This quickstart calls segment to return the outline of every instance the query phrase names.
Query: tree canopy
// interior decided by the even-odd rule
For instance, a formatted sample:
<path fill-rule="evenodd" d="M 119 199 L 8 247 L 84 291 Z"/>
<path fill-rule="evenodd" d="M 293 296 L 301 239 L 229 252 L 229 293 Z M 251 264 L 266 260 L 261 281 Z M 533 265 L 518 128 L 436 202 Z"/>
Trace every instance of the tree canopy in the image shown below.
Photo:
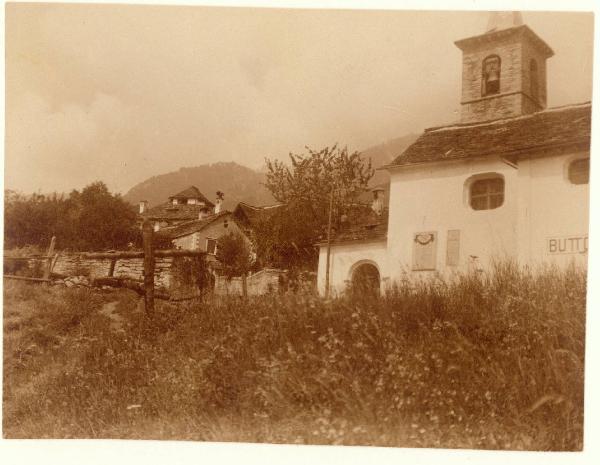
<path fill-rule="evenodd" d="M 306 154 L 289 154 L 289 164 L 276 160 L 266 160 L 267 173 L 265 185 L 276 199 L 284 205 L 272 216 L 258 225 L 255 238 L 259 259 L 266 264 L 290 269 L 305 268 L 314 268 L 318 259 L 315 243 L 323 236 L 328 222 L 330 200 L 333 193 L 332 217 L 336 225 L 341 216 L 356 203 L 359 196 L 367 189 L 369 181 L 374 173 L 370 160 L 364 160 L 357 151 L 349 153 L 347 147 L 341 148 L 335 145 L 317 151 L 306 147 Z"/>
<path fill-rule="evenodd" d="M 252 254 L 249 246 L 245 238 L 240 233 L 232 232 L 222 236 L 218 240 L 216 257 L 223 266 L 225 275 L 229 278 L 246 274 L 250 269 L 252 265 Z"/>
<path fill-rule="evenodd" d="M 80 191 L 74 190 L 67 196 L 58 194 L 46 195 L 35 194 L 26 196 L 10 191 L 5 191 L 5 247 L 10 248 L 30 245 L 47 246 L 52 236 L 56 236 L 60 248 L 66 248 L 76 250 L 96 250 L 124 248 L 129 242 L 135 242 L 139 233 L 136 223 L 136 213 L 134 207 L 127 203 L 117 194 L 111 194 L 103 182 L 94 182 Z"/>

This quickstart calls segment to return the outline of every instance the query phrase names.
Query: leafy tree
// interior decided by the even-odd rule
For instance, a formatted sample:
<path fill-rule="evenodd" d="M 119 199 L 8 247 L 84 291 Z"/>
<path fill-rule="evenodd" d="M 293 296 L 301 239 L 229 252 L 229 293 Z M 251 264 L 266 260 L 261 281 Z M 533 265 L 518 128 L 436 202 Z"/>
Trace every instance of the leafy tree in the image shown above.
<path fill-rule="evenodd" d="M 30 245 L 47 246 L 52 236 L 56 236 L 60 247 L 81 250 L 100 250 L 110 248 L 123 248 L 136 237 L 137 229 L 135 224 L 136 216 L 135 209 L 118 195 L 111 194 L 103 182 L 95 182 L 85 187 L 81 192 L 74 190 L 68 196 L 53 194 L 47 196 L 36 194 L 27 197 L 11 191 L 5 193 L 5 248 L 20 247 Z"/>
<path fill-rule="evenodd" d="M 217 260 L 223 265 L 225 274 L 229 278 L 247 273 L 251 268 L 253 260 L 251 251 L 246 240 L 243 236 L 236 232 L 231 232 L 222 236 L 218 239 L 216 255 Z"/>
<path fill-rule="evenodd" d="M 232 232 L 222 236 L 218 239 L 216 257 L 223 266 L 225 276 L 229 279 L 236 276 L 242 276 L 243 295 L 247 296 L 246 275 L 250 270 L 253 263 L 251 250 L 245 238 L 237 232 Z"/>
<path fill-rule="evenodd" d="M 133 208 L 118 195 L 111 194 L 105 184 L 101 182 L 94 182 L 83 189 L 81 193 L 74 192 L 70 196 L 77 198 L 78 208 L 78 230 L 85 233 L 85 239 L 82 244 L 88 247 L 92 245 L 98 248 L 120 248 L 126 246 L 132 239 L 132 228 L 136 220 L 136 214 Z"/>
<path fill-rule="evenodd" d="M 359 195 L 365 191 L 374 172 L 370 160 L 364 161 L 358 152 L 349 153 L 347 147 L 341 148 L 336 145 L 318 151 L 307 148 L 308 154 L 290 154 L 290 165 L 277 160 L 266 160 L 267 172 L 265 185 L 276 199 L 284 205 L 272 216 L 258 225 L 255 240 L 257 244 L 257 251 L 261 261 L 283 268 L 314 268 L 318 259 L 317 249 L 313 246 L 324 234 L 328 221 L 331 198 L 333 194 L 332 217 L 336 225 L 339 218 L 356 204 Z"/>

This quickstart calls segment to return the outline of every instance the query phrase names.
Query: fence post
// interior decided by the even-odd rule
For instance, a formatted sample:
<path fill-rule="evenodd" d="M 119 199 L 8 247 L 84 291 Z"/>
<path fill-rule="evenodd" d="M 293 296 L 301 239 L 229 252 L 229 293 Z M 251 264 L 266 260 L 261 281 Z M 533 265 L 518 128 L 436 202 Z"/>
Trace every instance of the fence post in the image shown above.
<path fill-rule="evenodd" d="M 56 241 L 56 237 L 52 236 L 51 240 L 46 256 L 46 265 L 44 271 L 43 279 L 47 280 L 51 279 L 50 278 L 53 262 L 53 257 Z"/>
<path fill-rule="evenodd" d="M 109 270 L 108 273 L 108 277 L 113 277 L 116 264 L 116 259 L 114 258 L 111 259 Z"/>
<path fill-rule="evenodd" d="M 152 316 L 154 308 L 154 272 L 155 266 L 153 242 L 153 226 L 147 219 L 142 226 L 143 247 L 144 253 L 144 287 L 145 291 L 144 295 L 145 309 L 147 315 Z"/>

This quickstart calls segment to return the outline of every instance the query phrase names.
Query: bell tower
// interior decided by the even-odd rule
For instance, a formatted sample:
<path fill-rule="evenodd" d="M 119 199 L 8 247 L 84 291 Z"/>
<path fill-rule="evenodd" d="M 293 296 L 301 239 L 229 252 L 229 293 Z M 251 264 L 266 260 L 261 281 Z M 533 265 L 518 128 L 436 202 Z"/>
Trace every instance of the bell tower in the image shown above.
<path fill-rule="evenodd" d="M 487 28 L 484 34 L 456 41 L 455 45 L 463 51 L 462 72 L 461 121 L 467 123 L 519 116 L 545 109 L 547 97 L 546 76 L 546 60 L 555 54 L 551 48 L 524 23 L 520 12 L 491 12 Z"/>

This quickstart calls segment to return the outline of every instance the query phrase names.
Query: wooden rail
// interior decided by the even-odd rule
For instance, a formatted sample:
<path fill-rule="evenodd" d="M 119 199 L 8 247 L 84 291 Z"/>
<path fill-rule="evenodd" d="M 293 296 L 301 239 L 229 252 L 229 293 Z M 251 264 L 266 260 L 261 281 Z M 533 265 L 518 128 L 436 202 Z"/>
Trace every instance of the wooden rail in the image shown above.
<path fill-rule="evenodd" d="M 142 251 L 125 251 L 121 252 L 85 252 L 80 254 L 81 258 L 96 259 L 112 259 L 135 258 L 144 258 L 146 252 Z M 181 257 L 204 256 L 206 253 L 202 251 L 171 249 L 165 250 L 154 250 L 153 253 L 154 257 L 160 258 L 173 257 Z"/>
<path fill-rule="evenodd" d="M 153 243 L 153 227 L 147 219 L 142 225 L 143 251 L 81 252 L 79 256 L 86 259 L 111 259 L 110 267 L 107 278 L 98 278 L 92 281 L 91 285 L 107 285 L 113 287 L 124 287 L 135 291 L 144 297 L 145 308 L 147 315 L 151 317 L 154 312 L 154 298 L 176 301 L 181 301 L 194 299 L 201 296 L 190 296 L 174 298 L 167 293 L 155 290 L 154 285 L 155 258 L 180 257 L 201 257 L 207 254 L 202 251 L 173 249 L 161 250 L 155 250 Z M 27 257 L 17 257 L 3 256 L 5 260 L 23 261 L 34 260 L 44 260 L 44 278 L 38 278 L 10 275 L 5 274 L 3 278 L 43 283 L 50 283 L 53 269 L 58 257 L 54 252 L 56 238 L 53 236 L 46 254 L 34 255 Z M 143 284 L 130 279 L 113 277 L 116 260 L 128 258 L 142 258 L 144 262 L 144 279 Z"/>

